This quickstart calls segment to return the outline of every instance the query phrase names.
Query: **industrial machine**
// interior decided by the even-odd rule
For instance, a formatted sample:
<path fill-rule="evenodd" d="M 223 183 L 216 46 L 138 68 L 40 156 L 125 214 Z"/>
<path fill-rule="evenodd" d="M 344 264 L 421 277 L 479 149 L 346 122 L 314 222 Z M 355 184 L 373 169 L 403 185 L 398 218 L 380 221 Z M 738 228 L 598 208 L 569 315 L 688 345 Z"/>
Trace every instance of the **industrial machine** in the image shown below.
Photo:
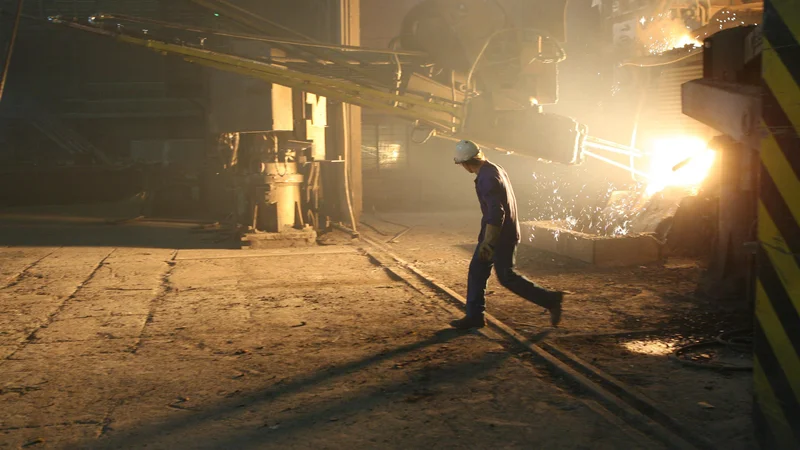
<path fill-rule="evenodd" d="M 318 203 L 319 175 L 329 165 L 343 162 L 325 154 L 325 113 L 328 102 L 343 102 L 411 121 L 431 138 L 470 139 L 484 147 L 563 164 L 578 164 L 588 155 L 619 165 L 589 149 L 629 154 L 636 150 L 587 136 L 587 128 L 571 118 L 542 112 L 542 107 L 558 101 L 558 65 L 566 56 L 561 44 L 565 38 L 565 0 L 532 2 L 515 0 L 426 0 L 413 9 L 404 21 L 403 30 L 388 49 L 371 49 L 319 42 L 225 0 L 191 0 L 247 31 L 237 32 L 148 18 L 99 13 L 84 20 L 51 16 L 50 22 L 185 59 L 189 62 L 217 69 L 219 74 L 234 74 L 271 84 L 272 123 L 253 113 L 248 127 L 225 120 L 228 111 L 221 100 L 211 126 L 222 136 L 220 149 L 232 157 L 222 160 L 229 175 L 235 175 L 238 192 L 249 192 L 250 201 L 239 200 L 238 220 L 262 230 L 278 231 L 285 226 L 320 225 L 318 210 L 294 205 Z M 277 203 L 278 218 L 265 219 L 266 206 Z M 232 89 L 243 84 L 240 79 L 222 84 Z M 297 197 L 301 184 L 305 192 L 302 202 Z M 217 97 L 224 98 L 230 92 L 221 92 Z"/>
<path fill-rule="evenodd" d="M 742 245 L 753 240 L 755 208 L 745 205 L 753 202 L 754 183 L 753 154 L 744 147 L 734 152 L 734 141 L 750 141 L 749 148 L 755 148 L 758 108 L 751 101 L 746 111 L 739 110 L 741 103 L 732 104 L 730 96 L 716 84 L 716 79 L 738 84 L 738 92 L 752 99 L 758 96 L 759 54 L 751 41 L 745 55 L 745 37 L 754 42 L 753 31 L 762 18 L 763 6 L 762 2 L 700 2 L 662 1 L 652 3 L 662 9 L 621 11 L 611 17 L 634 19 L 638 16 L 639 23 L 633 23 L 635 39 L 628 42 L 631 57 L 622 63 L 620 69 L 638 74 L 642 100 L 639 104 L 648 106 L 638 113 L 638 141 L 657 139 L 664 136 L 679 135 L 697 137 L 716 153 L 714 176 L 706 179 L 704 197 L 715 200 L 711 208 L 690 202 L 685 206 L 716 211 L 713 215 L 713 248 L 709 248 L 712 263 L 701 287 L 705 293 L 717 298 L 744 297 L 750 261 Z M 681 233 L 686 236 L 698 233 L 697 212 L 678 211 L 674 224 L 685 228 Z M 655 48 L 644 38 L 655 33 L 669 33 L 661 42 L 672 42 L 673 49 Z M 720 105 L 726 105 L 724 114 L 718 114 Z M 725 132 L 730 138 L 715 137 Z M 679 28 L 670 28 L 677 22 Z"/>
<path fill-rule="evenodd" d="M 420 4 L 405 21 L 404 34 L 397 39 L 393 50 L 375 50 L 327 45 L 306 39 L 298 40 L 274 37 L 274 23 L 223 1 L 198 1 L 199 6 L 212 7 L 220 14 L 258 28 L 259 34 L 238 34 L 141 18 L 99 13 L 84 23 L 52 17 L 53 22 L 182 57 L 188 61 L 222 70 L 246 75 L 414 121 L 433 135 L 455 139 L 469 138 L 484 146 L 564 164 L 580 163 L 587 130 L 572 119 L 543 113 L 540 106 L 557 102 L 557 64 L 566 57 L 559 43 L 564 40 L 564 13 L 566 1 L 524 2 L 507 0 L 495 2 L 430 0 Z M 231 40 L 266 42 L 284 53 L 267 57 L 214 49 L 214 42 Z M 176 44 L 164 37 L 169 32 L 195 35 Z"/>
<path fill-rule="evenodd" d="M 631 147 L 650 148 L 656 140 L 678 135 L 691 136 L 708 142 L 716 133 L 713 128 L 681 112 L 681 84 L 703 77 L 703 40 L 722 30 L 760 22 L 762 13 L 761 3 L 736 0 L 712 1 L 666 0 L 653 0 L 640 2 L 601 2 L 602 12 L 610 31 L 615 55 L 620 59 L 614 75 L 618 89 L 629 92 L 634 125 L 631 134 Z"/>
<path fill-rule="evenodd" d="M 671 251 L 710 258 L 711 266 L 701 286 L 703 292 L 715 298 L 742 298 L 746 290 L 747 260 L 740 249 L 753 227 L 751 214 L 741 209 L 741 203 L 751 188 L 732 189 L 732 180 L 750 167 L 740 159 L 720 150 L 729 146 L 723 139 L 713 138 L 719 134 L 719 125 L 686 109 L 688 103 L 700 108 L 713 108 L 720 99 L 713 102 L 698 92 L 686 93 L 686 87 L 709 72 L 711 54 L 718 59 L 725 55 L 734 59 L 740 54 L 727 47 L 712 52 L 707 46 L 715 39 L 722 39 L 730 33 L 740 33 L 747 27 L 761 22 L 763 7 L 761 2 L 660 0 L 639 2 L 600 2 L 615 54 L 619 59 L 614 71 L 615 87 L 623 92 L 614 101 L 624 105 L 619 109 L 629 111 L 631 128 L 620 127 L 630 135 L 631 147 L 642 148 L 644 157 L 630 163 L 632 177 L 647 182 L 640 170 L 667 176 L 682 171 L 687 181 L 697 175 L 693 190 L 675 191 L 668 215 L 657 217 L 667 234 L 667 242 Z M 711 155 L 701 171 L 700 162 L 706 157 L 692 155 Z M 696 169 L 684 170 L 688 164 L 694 164 Z M 758 115 L 751 111 L 748 121 Z M 659 184 L 650 182 L 649 189 Z"/>
<path fill-rule="evenodd" d="M 302 205 L 301 189 L 308 177 L 304 168 L 309 160 L 311 149 L 311 142 L 292 141 L 292 135 L 285 132 L 268 132 L 266 133 L 230 133 L 223 135 L 220 144 L 220 152 L 227 150 L 226 164 L 236 175 L 235 179 L 240 184 L 235 191 L 236 204 L 235 211 L 238 223 L 247 223 L 255 230 L 277 233 L 289 227 L 305 227 L 305 220 Z M 312 213 L 308 218 L 314 226 L 317 219 Z"/>
<path fill-rule="evenodd" d="M 580 161 L 586 129 L 570 118 L 541 113 L 541 106 L 557 103 L 558 97 L 558 65 L 566 56 L 560 42 L 565 41 L 565 0 L 542 2 L 498 1 L 494 2 L 438 0 L 420 3 L 405 19 L 399 42 L 402 48 L 426 53 L 434 64 L 434 76 L 423 78 L 411 73 L 407 89 L 420 92 L 437 92 L 435 84 L 450 85 L 454 98 L 463 101 L 465 110 L 455 134 L 466 136 L 484 145 L 562 163 L 573 164 Z"/>
<path fill-rule="evenodd" d="M 228 90 L 220 93 L 212 123 L 213 132 L 238 137 L 220 139 L 233 156 L 222 165 L 237 177 L 238 192 L 247 191 L 251 200 L 236 210 L 241 223 L 253 224 L 254 228 L 273 231 L 287 225 L 321 224 L 316 208 L 295 207 L 296 203 L 314 204 L 320 186 L 307 187 L 325 168 L 349 158 L 333 158 L 325 152 L 326 102 L 343 102 L 411 121 L 431 138 L 470 139 L 485 147 L 562 164 L 578 164 L 587 156 L 630 171 L 634 176 L 647 175 L 635 168 L 635 160 L 643 155 L 636 148 L 636 128 L 629 147 L 589 136 L 587 128 L 571 118 L 542 112 L 542 107 L 558 102 L 558 65 L 566 56 L 561 44 L 565 39 L 565 13 L 567 1 L 473 0 L 428 0 L 420 3 L 404 18 L 402 32 L 387 49 L 373 49 L 320 42 L 225 0 L 190 0 L 247 31 L 238 32 L 150 18 L 98 13 L 84 21 L 52 16 L 51 22 L 146 48 L 215 69 L 217 74 L 246 76 L 222 79 L 228 89 L 256 81 L 271 84 L 272 115 L 268 118 L 252 114 L 247 126 L 229 121 Z M 658 2 L 599 2 L 614 23 L 615 42 L 622 42 L 617 25 L 634 18 L 633 41 L 641 43 L 646 22 L 665 17 L 702 26 L 713 24 L 714 7 L 707 2 L 662 1 Z M 667 118 L 682 116 L 676 107 L 680 83 L 698 76 L 700 51 L 688 46 L 676 60 L 655 62 L 662 69 L 658 103 L 665 106 L 650 122 L 664 127 L 671 123 Z M 254 190 L 273 193 L 266 204 L 273 204 L 281 173 L 306 188 L 303 202 L 293 197 L 276 210 L 284 211 L 282 220 L 272 219 L 273 226 L 258 218 L 267 208 L 253 200 Z M 628 56 L 664 57 L 665 51 L 652 56 L 642 45 L 632 49 Z M 672 128 L 686 132 L 686 119 Z M 649 63 L 632 60 L 631 65 L 649 67 Z M 688 67 L 673 65 L 681 61 L 692 62 Z M 298 211 L 290 221 L 288 211 Z M 279 172 L 273 164 L 284 164 Z M 236 105 L 241 111 L 250 105 Z M 293 188 L 282 192 L 299 192 Z"/>

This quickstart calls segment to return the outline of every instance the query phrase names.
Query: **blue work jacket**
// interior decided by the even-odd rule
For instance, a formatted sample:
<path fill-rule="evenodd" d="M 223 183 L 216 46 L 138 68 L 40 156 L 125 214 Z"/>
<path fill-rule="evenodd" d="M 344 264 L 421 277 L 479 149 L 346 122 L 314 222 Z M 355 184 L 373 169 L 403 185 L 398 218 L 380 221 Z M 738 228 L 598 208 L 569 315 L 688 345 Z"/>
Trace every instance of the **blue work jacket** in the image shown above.
<path fill-rule="evenodd" d="M 487 161 L 480 169 L 475 180 L 476 191 L 480 204 L 482 215 L 481 230 L 479 236 L 479 242 L 483 240 L 487 223 L 501 227 L 500 239 L 497 245 L 510 244 L 516 245 L 520 239 L 520 230 L 518 220 L 516 198 L 506 171 L 500 166 Z"/>

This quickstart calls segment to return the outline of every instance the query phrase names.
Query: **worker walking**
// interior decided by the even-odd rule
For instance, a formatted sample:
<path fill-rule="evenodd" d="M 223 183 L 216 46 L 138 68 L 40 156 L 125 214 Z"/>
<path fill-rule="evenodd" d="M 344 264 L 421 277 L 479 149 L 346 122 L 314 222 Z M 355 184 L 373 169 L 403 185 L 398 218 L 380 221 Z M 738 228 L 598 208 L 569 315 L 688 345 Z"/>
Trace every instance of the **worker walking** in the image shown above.
<path fill-rule="evenodd" d="M 538 286 L 518 273 L 514 268 L 516 251 L 520 238 L 516 199 L 507 174 L 503 168 L 487 160 L 476 144 L 470 141 L 461 141 L 456 145 L 455 163 L 461 165 L 469 172 L 476 175 L 475 186 L 482 213 L 481 229 L 478 244 L 469 267 L 466 314 L 464 318 L 452 321 L 451 325 L 458 329 L 478 328 L 485 326 L 485 292 L 489 276 L 493 266 L 500 284 L 523 298 L 549 310 L 552 326 L 557 326 L 561 320 L 563 293 L 548 290 Z"/>

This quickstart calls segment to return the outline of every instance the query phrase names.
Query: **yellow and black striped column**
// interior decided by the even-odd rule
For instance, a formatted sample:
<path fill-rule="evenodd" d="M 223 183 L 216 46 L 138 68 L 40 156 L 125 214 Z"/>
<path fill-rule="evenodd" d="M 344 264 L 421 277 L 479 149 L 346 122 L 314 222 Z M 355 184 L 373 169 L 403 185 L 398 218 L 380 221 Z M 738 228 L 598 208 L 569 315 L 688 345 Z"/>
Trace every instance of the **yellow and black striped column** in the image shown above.
<path fill-rule="evenodd" d="M 764 133 L 761 148 L 761 175 L 758 228 L 760 245 L 756 294 L 754 401 L 754 417 L 757 437 L 763 449 L 800 449 L 800 139 L 798 134 L 800 123 L 800 0 L 766 0 L 763 27 L 763 121 Z"/>

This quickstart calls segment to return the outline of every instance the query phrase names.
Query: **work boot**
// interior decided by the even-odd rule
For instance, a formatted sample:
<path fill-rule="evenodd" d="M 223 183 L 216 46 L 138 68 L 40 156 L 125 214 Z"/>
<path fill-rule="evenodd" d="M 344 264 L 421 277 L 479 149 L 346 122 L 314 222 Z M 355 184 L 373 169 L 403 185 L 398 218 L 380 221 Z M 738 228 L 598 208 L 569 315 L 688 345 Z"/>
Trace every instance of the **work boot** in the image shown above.
<path fill-rule="evenodd" d="M 484 316 L 474 317 L 465 316 L 464 318 L 451 321 L 450 324 L 453 328 L 460 330 L 468 330 L 474 328 L 480 328 L 485 327 L 485 321 Z"/>
<path fill-rule="evenodd" d="M 553 304 L 549 309 L 551 324 L 554 327 L 558 327 L 559 323 L 560 323 L 562 314 L 563 292 L 552 292 Z"/>

